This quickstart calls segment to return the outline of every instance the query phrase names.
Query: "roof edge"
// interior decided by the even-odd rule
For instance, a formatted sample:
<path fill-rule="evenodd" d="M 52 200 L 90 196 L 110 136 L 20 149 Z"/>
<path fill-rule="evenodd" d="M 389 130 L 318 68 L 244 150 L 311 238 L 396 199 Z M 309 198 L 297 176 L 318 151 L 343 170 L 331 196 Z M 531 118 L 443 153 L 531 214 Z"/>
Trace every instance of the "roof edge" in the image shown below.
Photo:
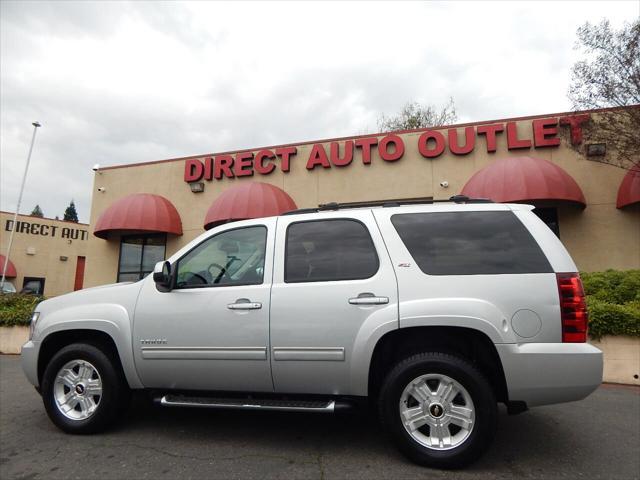
<path fill-rule="evenodd" d="M 22 214 L 18 213 L 18 217 L 28 217 L 34 219 L 48 220 L 56 222 L 60 222 L 70 224 L 90 226 L 90 223 L 79 222 L 75 222 L 61 219 L 57 219 L 48 217 L 40 217 L 26 214 Z M 0 213 L 12 215 L 15 215 L 15 212 L 6 211 L 4 210 L 0 210 Z"/>

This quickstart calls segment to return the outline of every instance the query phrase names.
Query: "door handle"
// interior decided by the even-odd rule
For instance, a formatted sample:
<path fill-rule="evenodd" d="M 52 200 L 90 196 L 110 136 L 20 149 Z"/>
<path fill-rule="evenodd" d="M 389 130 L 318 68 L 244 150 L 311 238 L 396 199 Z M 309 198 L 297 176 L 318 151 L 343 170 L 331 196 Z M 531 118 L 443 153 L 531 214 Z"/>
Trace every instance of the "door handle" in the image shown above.
<path fill-rule="evenodd" d="M 262 309 L 262 303 L 258 302 L 252 302 L 246 298 L 239 298 L 233 303 L 227 304 L 227 308 L 231 310 L 247 310 Z"/>
<path fill-rule="evenodd" d="M 349 304 L 356 305 L 380 305 L 389 303 L 389 298 L 382 296 L 377 296 L 369 292 L 360 293 L 357 297 L 348 299 Z"/>

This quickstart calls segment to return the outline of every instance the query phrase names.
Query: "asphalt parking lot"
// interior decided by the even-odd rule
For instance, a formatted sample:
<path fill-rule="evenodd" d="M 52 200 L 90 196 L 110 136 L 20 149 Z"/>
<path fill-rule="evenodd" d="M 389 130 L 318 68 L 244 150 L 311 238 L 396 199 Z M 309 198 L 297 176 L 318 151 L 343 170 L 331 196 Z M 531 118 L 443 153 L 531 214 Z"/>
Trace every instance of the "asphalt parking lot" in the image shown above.
<path fill-rule="evenodd" d="M 365 415 L 334 416 L 256 412 L 235 412 L 183 409 L 160 409 L 140 400 L 135 401 L 126 420 L 108 433 L 90 436 L 69 436 L 58 431 L 47 418 L 38 395 L 23 377 L 17 356 L 0 356 L 0 475 L 1 479 L 74 478 L 82 479 L 201 478 L 245 479 L 282 478 L 293 479 L 454 478 L 459 479 L 546 478 L 640 478 L 640 389 L 634 387 L 604 386 L 583 402 L 538 408 L 518 416 L 508 416 L 501 410 L 496 441 L 487 455 L 480 461 L 463 471 L 440 471 L 421 468 L 410 463 L 390 445 L 375 423 Z"/>

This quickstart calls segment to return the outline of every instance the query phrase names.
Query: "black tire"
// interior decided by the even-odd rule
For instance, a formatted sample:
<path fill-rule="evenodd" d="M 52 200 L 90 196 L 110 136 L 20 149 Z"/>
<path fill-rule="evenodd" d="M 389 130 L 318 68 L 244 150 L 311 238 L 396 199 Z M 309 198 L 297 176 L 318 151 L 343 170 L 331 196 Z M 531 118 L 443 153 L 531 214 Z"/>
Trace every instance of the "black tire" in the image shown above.
<path fill-rule="evenodd" d="M 130 400 L 131 393 L 124 378 L 117 360 L 97 346 L 90 344 L 77 343 L 66 346 L 54 355 L 45 369 L 42 379 L 41 391 L 45 408 L 49 417 L 56 426 L 67 433 L 80 434 L 96 433 L 104 430 L 116 422 L 125 412 Z M 102 395 L 97 397 L 97 408 L 87 419 L 71 419 L 64 415 L 58 407 L 54 392 L 56 376 L 64 365 L 73 360 L 82 360 L 90 363 L 99 374 L 102 385 Z"/>
<path fill-rule="evenodd" d="M 388 373 L 383 383 L 378 400 L 381 423 L 395 445 L 410 459 L 420 465 L 438 468 L 461 468 L 476 460 L 491 444 L 495 435 L 497 412 L 497 406 L 494 392 L 483 374 L 466 360 L 452 355 L 436 352 L 417 354 L 401 361 Z M 403 391 L 414 379 L 427 374 L 446 375 L 464 387 L 471 398 L 475 411 L 475 417 L 471 431 L 467 438 L 458 445 L 448 450 L 437 450 L 424 445 L 413 438 L 405 428 L 400 413 L 400 402 Z"/>

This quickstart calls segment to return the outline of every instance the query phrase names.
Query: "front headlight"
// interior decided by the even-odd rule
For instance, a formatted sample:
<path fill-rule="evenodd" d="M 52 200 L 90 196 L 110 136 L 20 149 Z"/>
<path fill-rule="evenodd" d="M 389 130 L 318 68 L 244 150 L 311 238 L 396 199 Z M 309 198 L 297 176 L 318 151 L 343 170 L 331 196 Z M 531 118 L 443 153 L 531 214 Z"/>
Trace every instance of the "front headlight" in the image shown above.
<path fill-rule="evenodd" d="M 39 312 L 34 312 L 31 318 L 30 325 L 29 340 L 31 340 L 33 336 L 35 330 L 36 324 L 39 318 L 40 314 Z"/>

